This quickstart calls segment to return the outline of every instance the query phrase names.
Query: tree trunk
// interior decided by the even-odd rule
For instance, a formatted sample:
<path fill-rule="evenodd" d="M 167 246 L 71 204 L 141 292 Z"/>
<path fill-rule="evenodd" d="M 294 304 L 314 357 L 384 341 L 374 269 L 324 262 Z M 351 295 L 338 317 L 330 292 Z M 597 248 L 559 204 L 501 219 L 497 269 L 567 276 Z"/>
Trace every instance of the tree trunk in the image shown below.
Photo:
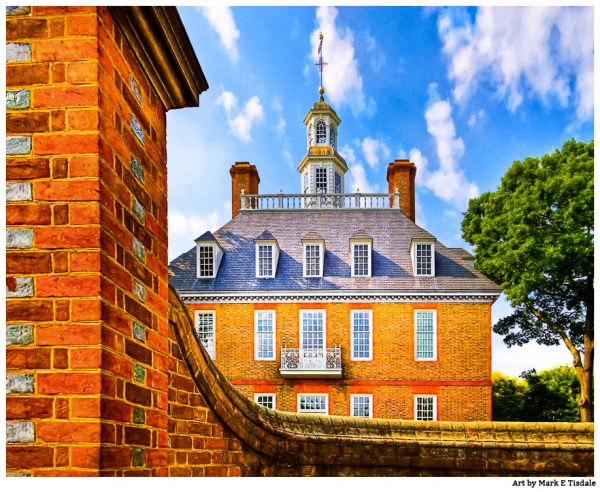
<path fill-rule="evenodd" d="M 593 284 L 591 279 L 588 279 L 588 289 L 584 339 L 584 361 L 579 363 L 575 368 L 580 383 L 581 393 L 579 404 L 582 422 L 594 422 L 593 377 L 594 345 L 594 307 Z"/>
<path fill-rule="evenodd" d="M 580 383 L 581 394 L 580 399 L 578 404 L 580 409 L 581 417 L 581 422 L 594 422 L 593 382 L 593 371 L 582 367 L 580 368 L 576 368 L 576 372 Z"/>

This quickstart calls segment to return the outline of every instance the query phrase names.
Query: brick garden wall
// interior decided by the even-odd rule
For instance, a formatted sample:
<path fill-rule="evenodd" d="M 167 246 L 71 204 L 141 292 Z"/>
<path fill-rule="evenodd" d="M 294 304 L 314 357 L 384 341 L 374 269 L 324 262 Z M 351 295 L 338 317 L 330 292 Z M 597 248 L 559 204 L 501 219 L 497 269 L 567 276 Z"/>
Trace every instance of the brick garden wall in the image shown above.
<path fill-rule="evenodd" d="M 199 346 L 184 306 L 167 285 L 167 220 L 165 110 L 198 103 L 195 97 L 185 99 L 181 81 L 195 78 L 170 79 L 184 57 L 171 56 L 169 50 L 186 45 L 185 32 L 172 8 L 71 7 L 7 7 L 7 172 L 7 292 L 6 465 L 8 475 L 63 476 L 94 475 L 256 475 L 557 474 L 588 475 L 593 473 L 593 425 L 422 423 L 323 418 L 272 412 L 251 403 L 229 384 Z M 163 50 L 161 60 L 170 60 L 162 78 L 150 73 L 139 57 L 150 56 L 144 50 L 133 53 L 122 26 L 143 30 L 149 24 L 153 49 Z"/>

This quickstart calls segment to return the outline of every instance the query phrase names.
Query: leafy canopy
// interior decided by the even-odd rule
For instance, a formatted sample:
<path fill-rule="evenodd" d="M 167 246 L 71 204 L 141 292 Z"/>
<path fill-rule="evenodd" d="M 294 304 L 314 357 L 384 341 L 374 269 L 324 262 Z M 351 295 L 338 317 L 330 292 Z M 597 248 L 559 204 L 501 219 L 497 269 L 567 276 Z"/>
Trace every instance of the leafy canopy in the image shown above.
<path fill-rule="evenodd" d="M 544 345 L 557 345 L 561 339 L 555 330 L 547 327 L 559 327 L 578 349 L 582 349 L 586 306 L 593 294 L 593 179 L 594 143 L 577 142 L 570 140 L 565 143 L 562 149 L 538 158 L 529 157 L 522 161 L 515 161 L 505 174 L 497 191 L 484 193 L 470 202 L 462 223 L 463 238 L 474 246 L 477 268 L 501 286 L 515 310 L 513 314 L 500 320 L 494 328 L 495 332 L 505 336 L 504 341 L 509 346 L 535 340 Z"/>

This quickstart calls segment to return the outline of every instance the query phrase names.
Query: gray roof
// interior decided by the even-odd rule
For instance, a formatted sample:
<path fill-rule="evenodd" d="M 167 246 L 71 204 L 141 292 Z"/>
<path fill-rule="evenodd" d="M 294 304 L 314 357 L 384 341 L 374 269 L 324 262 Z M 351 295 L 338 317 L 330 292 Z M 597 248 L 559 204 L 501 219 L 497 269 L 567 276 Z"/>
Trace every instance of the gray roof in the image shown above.
<path fill-rule="evenodd" d="M 434 238 L 430 233 L 419 227 L 397 210 L 344 210 L 243 211 L 213 234 L 225 252 L 215 279 L 200 279 L 196 277 L 196 260 L 195 247 L 172 261 L 169 267 L 170 281 L 179 292 L 337 290 L 451 291 L 462 292 L 490 292 L 500 293 L 501 289 L 493 282 L 470 266 L 459 249 L 446 247 L 437 241 L 435 248 L 436 277 L 417 277 L 413 275 L 410 253 L 411 238 Z M 275 279 L 257 279 L 255 273 L 255 239 L 266 230 L 276 239 L 281 249 Z M 351 256 L 349 239 L 358 231 L 372 238 L 372 276 L 368 278 L 352 278 L 351 273 Z M 302 240 L 309 232 L 318 234 L 325 242 L 324 274 L 322 278 L 304 278 Z"/>

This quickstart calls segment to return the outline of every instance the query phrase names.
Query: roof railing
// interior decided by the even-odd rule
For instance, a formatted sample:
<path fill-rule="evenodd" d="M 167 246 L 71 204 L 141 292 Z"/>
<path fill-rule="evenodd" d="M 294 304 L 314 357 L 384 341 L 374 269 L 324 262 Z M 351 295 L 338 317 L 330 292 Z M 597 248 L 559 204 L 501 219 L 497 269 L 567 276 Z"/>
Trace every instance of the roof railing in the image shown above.
<path fill-rule="evenodd" d="M 286 194 L 282 193 L 274 194 L 246 194 L 242 188 L 240 197 L 241 203 L 241 210 L 282 210 L 305 209 L 400 209 L 400 194 L 398 189 L 393 193 L 336 193 L 330 194 L 326 193 L 308 194 Z"/>

